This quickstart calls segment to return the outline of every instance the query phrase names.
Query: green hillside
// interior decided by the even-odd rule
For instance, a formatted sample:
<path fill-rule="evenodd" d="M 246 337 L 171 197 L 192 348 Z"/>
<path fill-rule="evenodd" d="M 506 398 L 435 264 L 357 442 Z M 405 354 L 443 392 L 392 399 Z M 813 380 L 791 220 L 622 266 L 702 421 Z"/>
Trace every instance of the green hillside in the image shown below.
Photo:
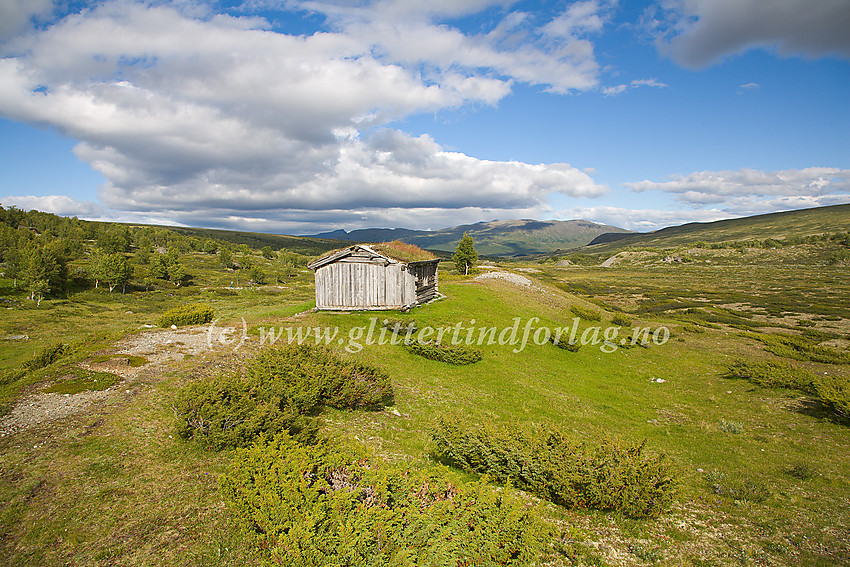
<path fill-rule="evenodd" d="M 850 204 L 839 205 L 799 210 L 717 221 L 708 223 L 691 223 L 642 234 L 636 233 L 608 242 L 588 246 L 584 251 L 591 253 L 615 252 L 628 248 L 667 248 L 688 245 L 695 242 L 716 243 L 737 241 L 773 239 L 793 242 L 794 240 L 838 230 L 846 230 L 850 225 Z"/>
<path fill-rule="evenodd" d="M 346 246 L 347 242 L 329 239 L 251 232 L 216 229 L 185 227 L 164 227 L 175 233 L 196 238 L 208 238 L 237 245 L 245 244 L 253 249 L 260 249 L 268 245 L 274 250 L 284 249 L 304 255 L 313 256 L 335 249 Z"/>

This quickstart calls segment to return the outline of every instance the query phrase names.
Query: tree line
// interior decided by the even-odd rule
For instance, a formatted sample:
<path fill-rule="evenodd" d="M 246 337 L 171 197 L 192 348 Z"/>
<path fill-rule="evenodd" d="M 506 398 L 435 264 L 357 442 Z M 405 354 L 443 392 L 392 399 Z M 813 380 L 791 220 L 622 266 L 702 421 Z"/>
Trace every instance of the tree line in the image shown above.
<path fill-rule="evenodd" d="M 180 287 L 192 279 L 180 257 L 193 252 L 217 256 L 221 269 L 246 270 L 247 278 L 259 283 L 267 283 L 268 277 L 257 263 L 254 251 L 245 244 L 239 245 L 209 237 L 200 237 L 177 233 L 168 228 L 80 220 L 37 211 L 28 211 L 0 206 L 0 272 L 12 281 L 14 287 L 25 290 L 32 301 L 39 305 L 44 298 L 60 296 L 74 290 L 88 287 L 103 288 L 111 292 L 118 289 L 123 293 L 134 278 L 146 289 L 167 283 Z M 268 244 L 260 252 L 264 258 L 277 260 L 282 276 L 292 275 L 309 261 L 309 257 L 285 250 L 274 251 Z M 135 270 L 135 266 L 146 266 L 146 269 Z"/>

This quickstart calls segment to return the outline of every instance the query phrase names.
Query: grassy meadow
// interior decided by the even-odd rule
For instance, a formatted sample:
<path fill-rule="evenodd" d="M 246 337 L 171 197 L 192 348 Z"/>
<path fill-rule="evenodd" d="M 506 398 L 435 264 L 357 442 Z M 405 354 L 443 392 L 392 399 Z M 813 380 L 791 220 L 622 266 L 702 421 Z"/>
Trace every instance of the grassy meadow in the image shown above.
<path fill-rule="evenodd" d="M 107 359 L 116 340 L 135 337 L 169 308 L 193 301 L 214 307 L 219 325 L 248 326 L 248 339 L 235 353 L 225 349 L 188 358 L 122 386 L 113 396 L 65 419 L 41 423 L 0 439 L 0 565 L 250 565 L 260 561 L 224 505 L 217 483 L 234 451 L 208 451 L 176 435 L 172 404 L 180 388 L 194 377 L 230 370 L 287 327 L 336 330 L 331 346 L 342 354 L 386 371 L 394 384 L 393 405 L 380 411 L 322 410 L 322 434 L 362 443 L 380 457 L 415 468 L 438 466 L 429 432 L 441 415 L 458 422 L 553 423 L 589 442 L 603 438 L 646 443 L 647 450 L 672 456 L 682 481 L 673 507 L 657 519 L 638 520 L 613 512 L 563 508 L 525 494 L 528 506 L 538 507 L 554 532 L 546 565 L 838 565 L 850 563 L 850 433 L 848 422 L 809 391 L 765 388 L 728 375 L 733 361 L 785 361 L 814 375 L 850 380 L 850 364 L 787 359 L 770 351 L 760 334 L 788 334 L 833 353 L 846 353 L 850 342 L 850 291 L 846 264 L 826 261 L 836 251 L 805 243 L 782 250 L 679 248 L 627 252 L 614 267 L 560 266 L 551 261 L 499 262 L 499 267 L 531 279 L 531 287 L 496 279 L 476 280 L 440 266 L 440 290 L 446 298 L 404 314 L 381 312 L 333 313 L 312 311 L 312 274 L 303 270 L 275 285 L 247 285 L 202 252 L 180 257 L 193 277 L 192 284 L 120 293 L 91 288 L 35 306 L 10 280 L 0 278 L 0 297 L 4 298 L 0 337 L 27 335 L 29 340 L 2 339 L 0 370 L 15 369 L 43 348 L 60 341 L 74 346 L 63 360 L 1 385 L 0 402 L 7 414 L 16 402 L 51 386 L 65 366 L 99 357 Z M 463 340 L 471 328 L 509 329 L 518 318 L 518 339 L 532 320 L 527 344 L 483 344 L 481 361 L 461 367 L 419 357 L 398 344 L 371 344 L 359 333 L 371 327 L 377 340 L 384 318 L 415 320 L 418 328 L 457 328 Z M 601 321 L 581 320 L 578 335 L 593 327 L 620 326 L 617 337 L 571 352 L 534 338 L 536 329 L 568 327 L 581 310 L 599 313 Z M 631 346 L 632 328 L 668 329 L 669 339 Z M 473 474 L 446 470 L 460 482 Z M 255 259 L 271 272 L 275 260 Z M 688 261 L 664 262 L 664 258 L 687 255 Z"/>

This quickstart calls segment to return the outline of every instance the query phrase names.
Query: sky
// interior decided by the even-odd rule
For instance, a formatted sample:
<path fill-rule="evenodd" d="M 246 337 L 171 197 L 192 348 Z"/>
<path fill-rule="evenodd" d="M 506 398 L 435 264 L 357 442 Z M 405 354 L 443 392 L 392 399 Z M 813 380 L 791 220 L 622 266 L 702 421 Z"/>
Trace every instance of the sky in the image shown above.
<path fill-rule="evenodd" d="M 370 0 L 135 1 L 0 0 L 0 204 L 88 219 L 234 229 L 291 234 L 374 227 L 432 229 L 498 219 L 582 219 L 643 231 L 686 223 L 850 202 L 850 0 L 536 0 Z"/>

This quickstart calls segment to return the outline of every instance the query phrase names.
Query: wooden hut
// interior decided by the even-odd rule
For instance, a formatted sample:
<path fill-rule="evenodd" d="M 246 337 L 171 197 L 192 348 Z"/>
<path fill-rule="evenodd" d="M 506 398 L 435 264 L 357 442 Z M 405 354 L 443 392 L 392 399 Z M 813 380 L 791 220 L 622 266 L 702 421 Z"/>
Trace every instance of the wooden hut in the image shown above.
<path fill-rule="evenodd" d="M 431 301 L 439 296 L 437 281 L 437 266 L 439 259 L 427 252 L 416 247 L 397 242 L 369 246 L 360 244 L 332 252 L 310 263 L 307 267 L 315 271 L 316 307 L 321 310 L 372 310 L 407 309 Z"/>

